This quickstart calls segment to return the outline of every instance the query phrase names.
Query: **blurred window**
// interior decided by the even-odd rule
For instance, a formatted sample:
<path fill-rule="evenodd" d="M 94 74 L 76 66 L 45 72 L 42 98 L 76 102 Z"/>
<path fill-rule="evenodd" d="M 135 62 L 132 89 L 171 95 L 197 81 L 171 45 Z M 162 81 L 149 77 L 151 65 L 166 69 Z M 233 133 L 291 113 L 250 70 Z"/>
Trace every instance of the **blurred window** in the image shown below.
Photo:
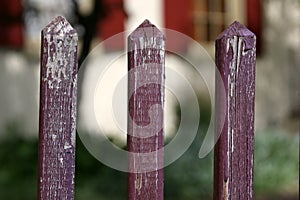
<path fill-rule="evenodd" d="M 217 36 L 224 30 L 225 26 L 225 0 L 194 0 L 193 15 L 194 30 L 193 35 L 194 39 L 200 42 L 205 42 L 214 41 Z"/>

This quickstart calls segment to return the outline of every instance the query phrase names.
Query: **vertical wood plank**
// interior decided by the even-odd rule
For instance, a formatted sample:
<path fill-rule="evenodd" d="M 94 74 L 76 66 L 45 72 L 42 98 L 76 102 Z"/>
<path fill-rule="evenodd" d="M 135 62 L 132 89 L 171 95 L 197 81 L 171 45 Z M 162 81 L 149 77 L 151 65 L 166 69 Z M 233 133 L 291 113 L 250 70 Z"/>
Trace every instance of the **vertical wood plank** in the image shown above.
<path fill-rule="evenodd" d="M 128 151 L 130 152 L 129 161 L 128 188 L 128 200 L 143 200 L 148 199 L 163 200 L 163 147 L 164 143 L 163 130 L 163 118 L 164 90 L 164 76 L 165 54 L 165 38 L 162 32 L 147 20 L 145 20 L 128 38 L 128 65 L 129 75 L 128 79 L 129 105 L 128 128 Z"/>
<path fill-rule="evenodd" d="M 77 58 L 78 37 L 76 32 L 66 20 L 66 19 L 60 16 L 56 18 L 42 30 L 41 59 L 40 97 L 39 141 L 39 180 L 38 199 L 42 200 L 53 199 L 65 199 L 69 200 L 74 199 L 74 183 L 75 161 L 75 146 L 76 124 L 76 104 L 78 59 Z"/>
<path fill-rule="evenodd" d="M 244 26 L 238 22 L 234 22 L 231 26 L 218 36 L 216 40 L 216 64 L 220 72 L 225 89 L 225 97 L 218 96 L 218 89 L 220 83 L 216 80 L 216 114 L 217 118 L 216 122 L 217 126 L 221 126 L 218 122 L 218 106 L 224 105 L 226 112 L 224 125 L 219 139 L 215 148 L 214 177 L 214 200 L 237 199 L 253 199 L 254 155 L 254 109 L 255 87 L 256 44 L 256 36 Z M 227 103 L 223 104 L 219 101 L 224 101 Z"/>

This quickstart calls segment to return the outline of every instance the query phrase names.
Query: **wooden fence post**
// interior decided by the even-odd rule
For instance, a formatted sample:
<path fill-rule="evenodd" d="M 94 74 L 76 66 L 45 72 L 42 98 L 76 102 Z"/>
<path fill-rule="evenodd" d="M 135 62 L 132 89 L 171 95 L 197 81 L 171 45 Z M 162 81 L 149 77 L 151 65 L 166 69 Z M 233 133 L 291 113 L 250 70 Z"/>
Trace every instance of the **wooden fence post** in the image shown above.
<path fill-rule="evenodd" d="M 165 53 L 165 38 L 162 32 L 147 20 L 145 20 L 128 38 L 128 65 L 129 75 L 128 79 L 129 83 L 128 89 L 129 95 L 128 138 L 129 163 L 128 186 L 128 200 L 143 200 L 148 199 L 163 200 L 163 147 L 164 143 L 163 130 L 163 115 L 164 93 L 164 75 Z"/>
<path fill-rule="evenodd" d="M 249 200 L 253 199 L 254 155 L 254 109 L 255 87 L 255 74 L 256 52 L 256 36 L 244 26 L 238 22 L 234 22 L 231 26 L 218 36 L 216 40 L 216 64 L 220 72 L 225 89 L 225 97 L 219 97 L 217 91 L 216 101 L 216 111 L 219 105 L 223 104 L 219 101 L 225 101 L 226 112 L 224 125 L 219 139 L 215 148 L 214 179 L 214 200 L 229 199 L 234 200 L 238 199 Z M 218 91 L 219 84 L 217 80 L 216 85 Z M 217 118 L 217 126 L 221 126 L 218 122 L 218 115 Z"/>
<path fill-rule="evenodd" d="M 66 19 L 60 16 L 56 18 L 42 30 L 41 61 L 40 96 L 39 142 L 39 175 L 38 200 L 57 199 L 65 199 L 69 200 L 74 199 L 74 183 L 75 161 L 75 146 L 76 124 L 76 109 L 77 79 L 77 71 L 78 67 L 77 54 L 78 37 L 76 32 L 66 20 Z"/>

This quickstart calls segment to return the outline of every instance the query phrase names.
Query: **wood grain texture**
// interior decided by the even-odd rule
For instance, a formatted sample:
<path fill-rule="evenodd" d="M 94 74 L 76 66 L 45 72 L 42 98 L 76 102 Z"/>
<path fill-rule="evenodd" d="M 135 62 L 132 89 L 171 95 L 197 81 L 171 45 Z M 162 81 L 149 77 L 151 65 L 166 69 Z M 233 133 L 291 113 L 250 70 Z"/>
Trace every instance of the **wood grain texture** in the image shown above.
<path fill-rule="evenodd" d="M 130 152 L 129 161 L 128 188 L 128 200 L 144 200 L 148 199 L 155 200 L 163 200 L 163 147 L 164 143 L 163 130 L 163 116 L 164 94 L 164 76 L 165 54 L 165 38 L 162 32 L 147 20 L 145 20 L 128 38 L 128 54 L 129 86 L 129 105 L 128 128 L 128 151 Z"/>
<path fill-rule="evenodd" d="M 219 139 L 215 148 L 214 179 L 214 200 L 223 200 L 227 199 L 236 200 L 238 199 L 249 200 L 253 199 L 254 155 L 254 110 L 255 88 L 256 43 L 256 36 L 244 26 L 235 21 L 230 27 L 217 37 L 216 42 L 216 64 L 220 72 L 225 88 L 225 97 L 218 96 L 218 86 L 220 83 L 216 82 L 216 116 L 218 113 L 218 106 L 224 105 L 226 112 L 224 125 Z M 218 117 L 217 115 L 216 122 L 217 126 L 221 126 L 218 122 Z M 221 101 L 226 101 L 226 103 L 222 104 Z"/>
<path fill-rule="evenodd" d="M 78 38 L 76 32 L 66 20 L 65 18 L 59 16 L 42 30 L 41 59 L 40 97 L 39 142 L 39 178 L 38 199 L 42 200 L 53 199 L 64 199 L 69 200 L 74 199 L 74 184 L 75 162 L 75 146 L 76 124 L 76 105 L 77 83 L 77 54 Z"/>

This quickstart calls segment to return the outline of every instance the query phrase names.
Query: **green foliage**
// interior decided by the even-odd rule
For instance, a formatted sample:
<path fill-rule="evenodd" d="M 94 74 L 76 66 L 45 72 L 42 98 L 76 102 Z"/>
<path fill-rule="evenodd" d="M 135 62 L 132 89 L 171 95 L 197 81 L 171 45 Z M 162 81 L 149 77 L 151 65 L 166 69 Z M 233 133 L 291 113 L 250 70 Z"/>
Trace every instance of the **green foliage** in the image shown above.
<path fill-rule="evenodd" d="M 276 193 L 284 192 L 290 190 L 294 188 L 294 192 L 298 190 L 299 172 L 299 135 L 292 135 L 284 134 L 274 130 L 274 131 L 271 130 L 266 133 L 260 133 L 256 134 L 255 147 L 255 193 L 259 194 L 268 193 Z"/>
<path fill-rule="evenodd" d="M 81 200 L 90 199 L 113 200 L 126 199 L 126 185 L 127 177 L 126 173 L 117 171 L 106 166 L 101 163 L 92 156 L 85 148 L 79 138 L 77 138 L 76 161 L 76 171 L 75 188 L 76 186 L 75 195 L 75 199 Z"/>
<path fill-rule="evenodd" d="M 0 195 L 1 199 L 22 199 L 27 200 L 36 199 L 37 195 L 37 180 L 38 174 L 37 169 L 38 161 L 37 163 L 38 153 L 38 144 L 36 140 L 27 140 L 20 136 L 22 132 L 16 124 L 10 124 L 7 129 L 7 132 L 5 140 L 0 141 L 0 145 L 1 149 L 0 152 Z"/>
<path fill-rule="evenodd" d="M 182 157 L 165 169 L 165 200 L 171 200 L 175 199 L 178 200 L 185 200 L 208 199 L 212 199 L 213 183 L 213 164 L 212 153 L 204 159 L 199 160 L 198 155 L 199 148 L 198 145 L 193 144 L 191 147 Z"/>
<path fill-rule="evenodd" d="M 298 187 L 299 174 L 298 173 L 299 139 L 296 135 L 290 137 L 285 134 L 272 132 L 268 133 L 262 133 L 256 134 L 255 155 L 255 192 L 256 196 L 274 194 L 290 188 Z M 17 200 L 20 199 L 29 200 L 37 198 L 38 150 L 38 144 L 36 139 L 32 140 L 24 139 L 21 135 L 22 131 L 15 125 L 8 127 L 6 137 L 0 141 L 0 195 L 1 199 Z M 185 200 L 208 199 L 212 199 L 213 187 L 213 153 L 209 154 L 205 159 L 198 159 L 198 153 L 204 132 L 200 127 L 200 131 L 192 145 L 182 157 L 172 164 L 165 168 L 165 199 Z M 98 161 L 89 154 L 79 139 L 77 138 L 75 193 L 75 199 L 80 200 L 90 199 L 111 200 L 126 199 L 126 193 L 127 177 L 126 173 L 116 171 L 105 166 Z"/>

